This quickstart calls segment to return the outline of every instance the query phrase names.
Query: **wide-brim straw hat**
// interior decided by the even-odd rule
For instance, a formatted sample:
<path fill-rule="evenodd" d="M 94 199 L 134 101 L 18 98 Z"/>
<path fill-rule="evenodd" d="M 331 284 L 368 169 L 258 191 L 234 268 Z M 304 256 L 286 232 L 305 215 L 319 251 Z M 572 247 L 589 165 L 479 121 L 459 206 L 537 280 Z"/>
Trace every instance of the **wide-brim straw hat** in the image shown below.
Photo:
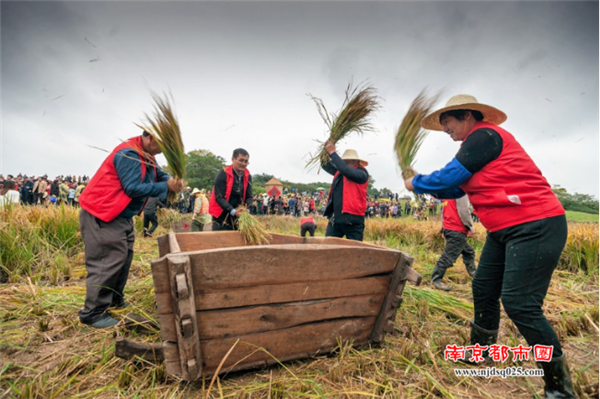
<path fill-rule="evenodd" d="M 191 193 L 193 195 L 194 195 L 201 192 L 199 189 L 196 188 L 195 187 Z"/>
<path fill-rule="evenodd" d="M 480 103 L 477 100 L 474 96 L 466 94 L 460 94 L 450 98 L 446 104 L 446 106 L 431 113 L 424 118 L 421 122 L 422 127 L 429 130 L 443 131 L 444 129 L 440 122 L 440 115 L 445 112 L 453 110 L 473 110 L 481 112 L 483 116 L 483 121 L 497 125 L 499 125 L 506 121 L 507 117 L 504 112 L 492 106 Z"/>
<path fill-rule="evenodd" d="M 341 157 L 341 159 L 346 160 L 358 160 L 361 166 L 365 167 L 368 166 L 368 162 L 364 160 L 361 159 L 356 151 L 356 150 L 351 149 L 347 149 Z"/>

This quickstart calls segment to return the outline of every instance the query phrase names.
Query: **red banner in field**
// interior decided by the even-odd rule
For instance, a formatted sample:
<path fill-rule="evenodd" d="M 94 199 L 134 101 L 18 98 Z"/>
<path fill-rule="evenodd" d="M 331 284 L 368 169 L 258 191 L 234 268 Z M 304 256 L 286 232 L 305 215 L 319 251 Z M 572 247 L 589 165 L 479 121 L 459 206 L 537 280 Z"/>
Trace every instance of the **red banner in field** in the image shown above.
<path fill-rule="evenodd" d="M 276 197 L 281 195 L 281 192 L 276 188 L 278 187 L 272 187 L 272 189 L 267 193 L 272 197 Z"/>

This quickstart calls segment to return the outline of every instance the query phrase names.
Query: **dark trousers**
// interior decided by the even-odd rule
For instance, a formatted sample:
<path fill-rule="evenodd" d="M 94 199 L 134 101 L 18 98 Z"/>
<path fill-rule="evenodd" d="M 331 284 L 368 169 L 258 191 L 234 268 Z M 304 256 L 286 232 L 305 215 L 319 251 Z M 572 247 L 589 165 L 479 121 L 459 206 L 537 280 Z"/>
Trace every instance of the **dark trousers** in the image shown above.
<path fill-rule="evenodd" d="M 85 260 L 87 273 L 86 282 L 86 295 L 84 309 L 79 311 L 79 316 L 82 323 L 91 324 L 105 317 L 106 310 L 112 306 L 117 306 L 123 303 L 123 293 L 127 280 L 133 256 L 133 249 L 135 237 L 133 224 L 132 220 L 118 218 L 108 223 L 103 222 L 92 215 L 82 208 L 80 214 L 80 227 L 85 249 Z"/>
<path fill-rule="evenodd" d="M 452 267 L 459 257 L 462 254 L 464 265 L 468 265 L 474 262 L 475 258 L 475 253 L 471 246 L 467 243 L 467 234 L 460 232 L 451 230 L 443 229 L 443 233 L 446 241 L 444 252 L 437 262 L 436 267 L 445 269 Z"/>
<path fill-rule="evenodd" d="M 192 221 L 192 232 L 199 232 L 203 231 L 204 227 L 204 223 L 203 223 L 196 219 L 195 219 L 193 220 Z"/>
<path fill-rule="evenodd" d="M 312 223 L 308 222 L 310 223 L 305 223 L 301 225 L 301 236 L 304 237 L 305 237 L 307 232 L 309 233 L 311 237 L 313 237 L 316 229 L 316 225 Z"/>
<path fill-rule="evenodd" d="M 326 233 L 326 237 L 337 237 L 341 238 L 345 236 L 347 239 L 359 241 L 363 241 L 364 227 L 364 221 L 360 223 L 347 224 L 333 223 L 330 220 L 327 226 Z"/>
<path fill-rule="evenodd" d="M 154 231 L 158 226 L 159 225 L 156 213 L 144 213 L 143 225 L 144 229 L 146 229 L 148 234 L 152 234 Z M 149 228 L 147 227 L 152 226 Z"/>
<path fill-rule="evenodd" d="M 230 231 L 237 230 L 235 227 L 229 224 L 222 222 L 220 222 L 215 218 L 213 216 L 212 231 Z"/>
<path fill-rule="evenodd" d="M 474 323 L 487 330 L 495 330 L 499 329 L 500 311 L 500 298 L 507 314 L 514 323 L 529 345 L 552 345 L 554 349 L 553 356 L 561 356 L 562 350 L 557 335 L 543 314 L 542 305 L 548 289 L 553 272 L 557 265 L 566 241 L 568 231 L 565 215 L 522 224 L 488 234 L 482 253 L 476 274 L 472 284 L 475 314 Z"/>

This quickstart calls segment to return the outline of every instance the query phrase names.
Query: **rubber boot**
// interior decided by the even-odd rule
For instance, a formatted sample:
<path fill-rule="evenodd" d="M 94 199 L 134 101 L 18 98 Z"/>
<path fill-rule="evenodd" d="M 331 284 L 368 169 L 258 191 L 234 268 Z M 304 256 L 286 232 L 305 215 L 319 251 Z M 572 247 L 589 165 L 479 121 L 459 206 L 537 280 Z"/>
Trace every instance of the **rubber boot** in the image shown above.
<path fill-rule="evenodd" d="M 450 291 L 451 287 L 443 285 L 442 283 L 442 279 L 445 273 L 446 269 L 440 267 L 436 265 L 433 270 L 432 275 L 432 285 L 436 288 L 445 291 Z"/>
<path fill-rule="evenodd" d="M 474 278 L 476 270 L 476 267 L 474 259 L 473 261 L 466 263 L 466 269 L 471 278 Z"/>
<path fill-rule="evenodd" d="M 544 371 L 544 377 L 543 377 L 545 384 L 544 397 L 548 399 L 555 399 L 578 398 L 575 394 L 572 382 L 571 374 L 564 354 L 559 357 L 552 358 L 550 362 L 538 362 L 538 363 Z"/>
<path fill-rule="evenodd" d="M 471 334 L 470 343 L 471 345 L 478 344 L 481 346 L 488 346 L 495 344 L 497 340 L 499 330 L 487 330 L 477 325 L 472 321 L 470 321 L 471 327 Z M 472 350 L 466 350 L 464 359 L 458 359 L 462 362 L 472 365 L 480 365 L 489 363 L 491 359 L 490 359 L 488 354 L 489 350 L 483 351 L 482 356 L 485 360 L 482 362 L 476 362 L 468 360 L 472 357 Z"/>

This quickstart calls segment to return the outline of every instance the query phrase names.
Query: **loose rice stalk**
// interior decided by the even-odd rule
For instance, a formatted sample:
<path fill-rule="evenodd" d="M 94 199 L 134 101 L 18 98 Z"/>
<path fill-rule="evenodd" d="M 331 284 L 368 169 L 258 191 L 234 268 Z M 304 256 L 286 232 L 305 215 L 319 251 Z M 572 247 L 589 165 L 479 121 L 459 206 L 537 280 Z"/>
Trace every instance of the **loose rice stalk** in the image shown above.
<path fill-rule="evenodd" d="M 180 131 L 179 124 L 169 100 L 173 100 L 172 95 L 166 96 L 162 99 L 156 92 L 150 92 L 155 103 L 153 115 L 144 114 L 146 119 L 146 124 L 138 126 L 158 138 L 157 142 L 168 163 L 168 166 L 174 178 L 183 179 L 185 175 L 186 165 L 186 157 Z M 169 192 L 169 199 L 172 203 L 175 201 L 177 194 L 173 192 Z"/>
<path fill-rule="evenodd" d="M 373 112 L 380 108 L 376 93 L 376 89 L 371 86 L 359 86 L 353 89 L 351 82 L 346 89 L 344 102 L 341 109 L 337 115 L 329 112 L 325 106 L 322 100 L 311 95 L 311 99 L 315 102 L 320 115 L 329 129 L 330 133 L 328 140 L 336 143 L 353 132 L 360 134 L 373 130 L 373 127 L 368 118 Z M 318 154 L 311 157 L 306 166 L 311 168 L 317 165 L 328 163 L 330 160 L 330 156 L 325 150 L 325 142 L 320 142 Z"/>
<path fill-rule="evenodd" d="M 267 231 L 264 225 L 254 216 L 250 214 L 245 206 L 236 207 L 236 214 L 240 214 L 237 219 L 238 229 L 247 245 L 264 245 L 269 243 L 271 239 L 271 235 Z"/>
<path fill-rule="evenodd" d="M 432 97 L 427 97 L 425 89 L 414 99 L 407 113 L 403 119 L 397 131 L 395 139 L 394 147 L 403 178 L 407 179 L 414 176 L 413 167 L 415 161 L 416 155 L 428 132 L 421 128 L 421 121 L 429 112 L 439 97 L 439 93 Z"/>

